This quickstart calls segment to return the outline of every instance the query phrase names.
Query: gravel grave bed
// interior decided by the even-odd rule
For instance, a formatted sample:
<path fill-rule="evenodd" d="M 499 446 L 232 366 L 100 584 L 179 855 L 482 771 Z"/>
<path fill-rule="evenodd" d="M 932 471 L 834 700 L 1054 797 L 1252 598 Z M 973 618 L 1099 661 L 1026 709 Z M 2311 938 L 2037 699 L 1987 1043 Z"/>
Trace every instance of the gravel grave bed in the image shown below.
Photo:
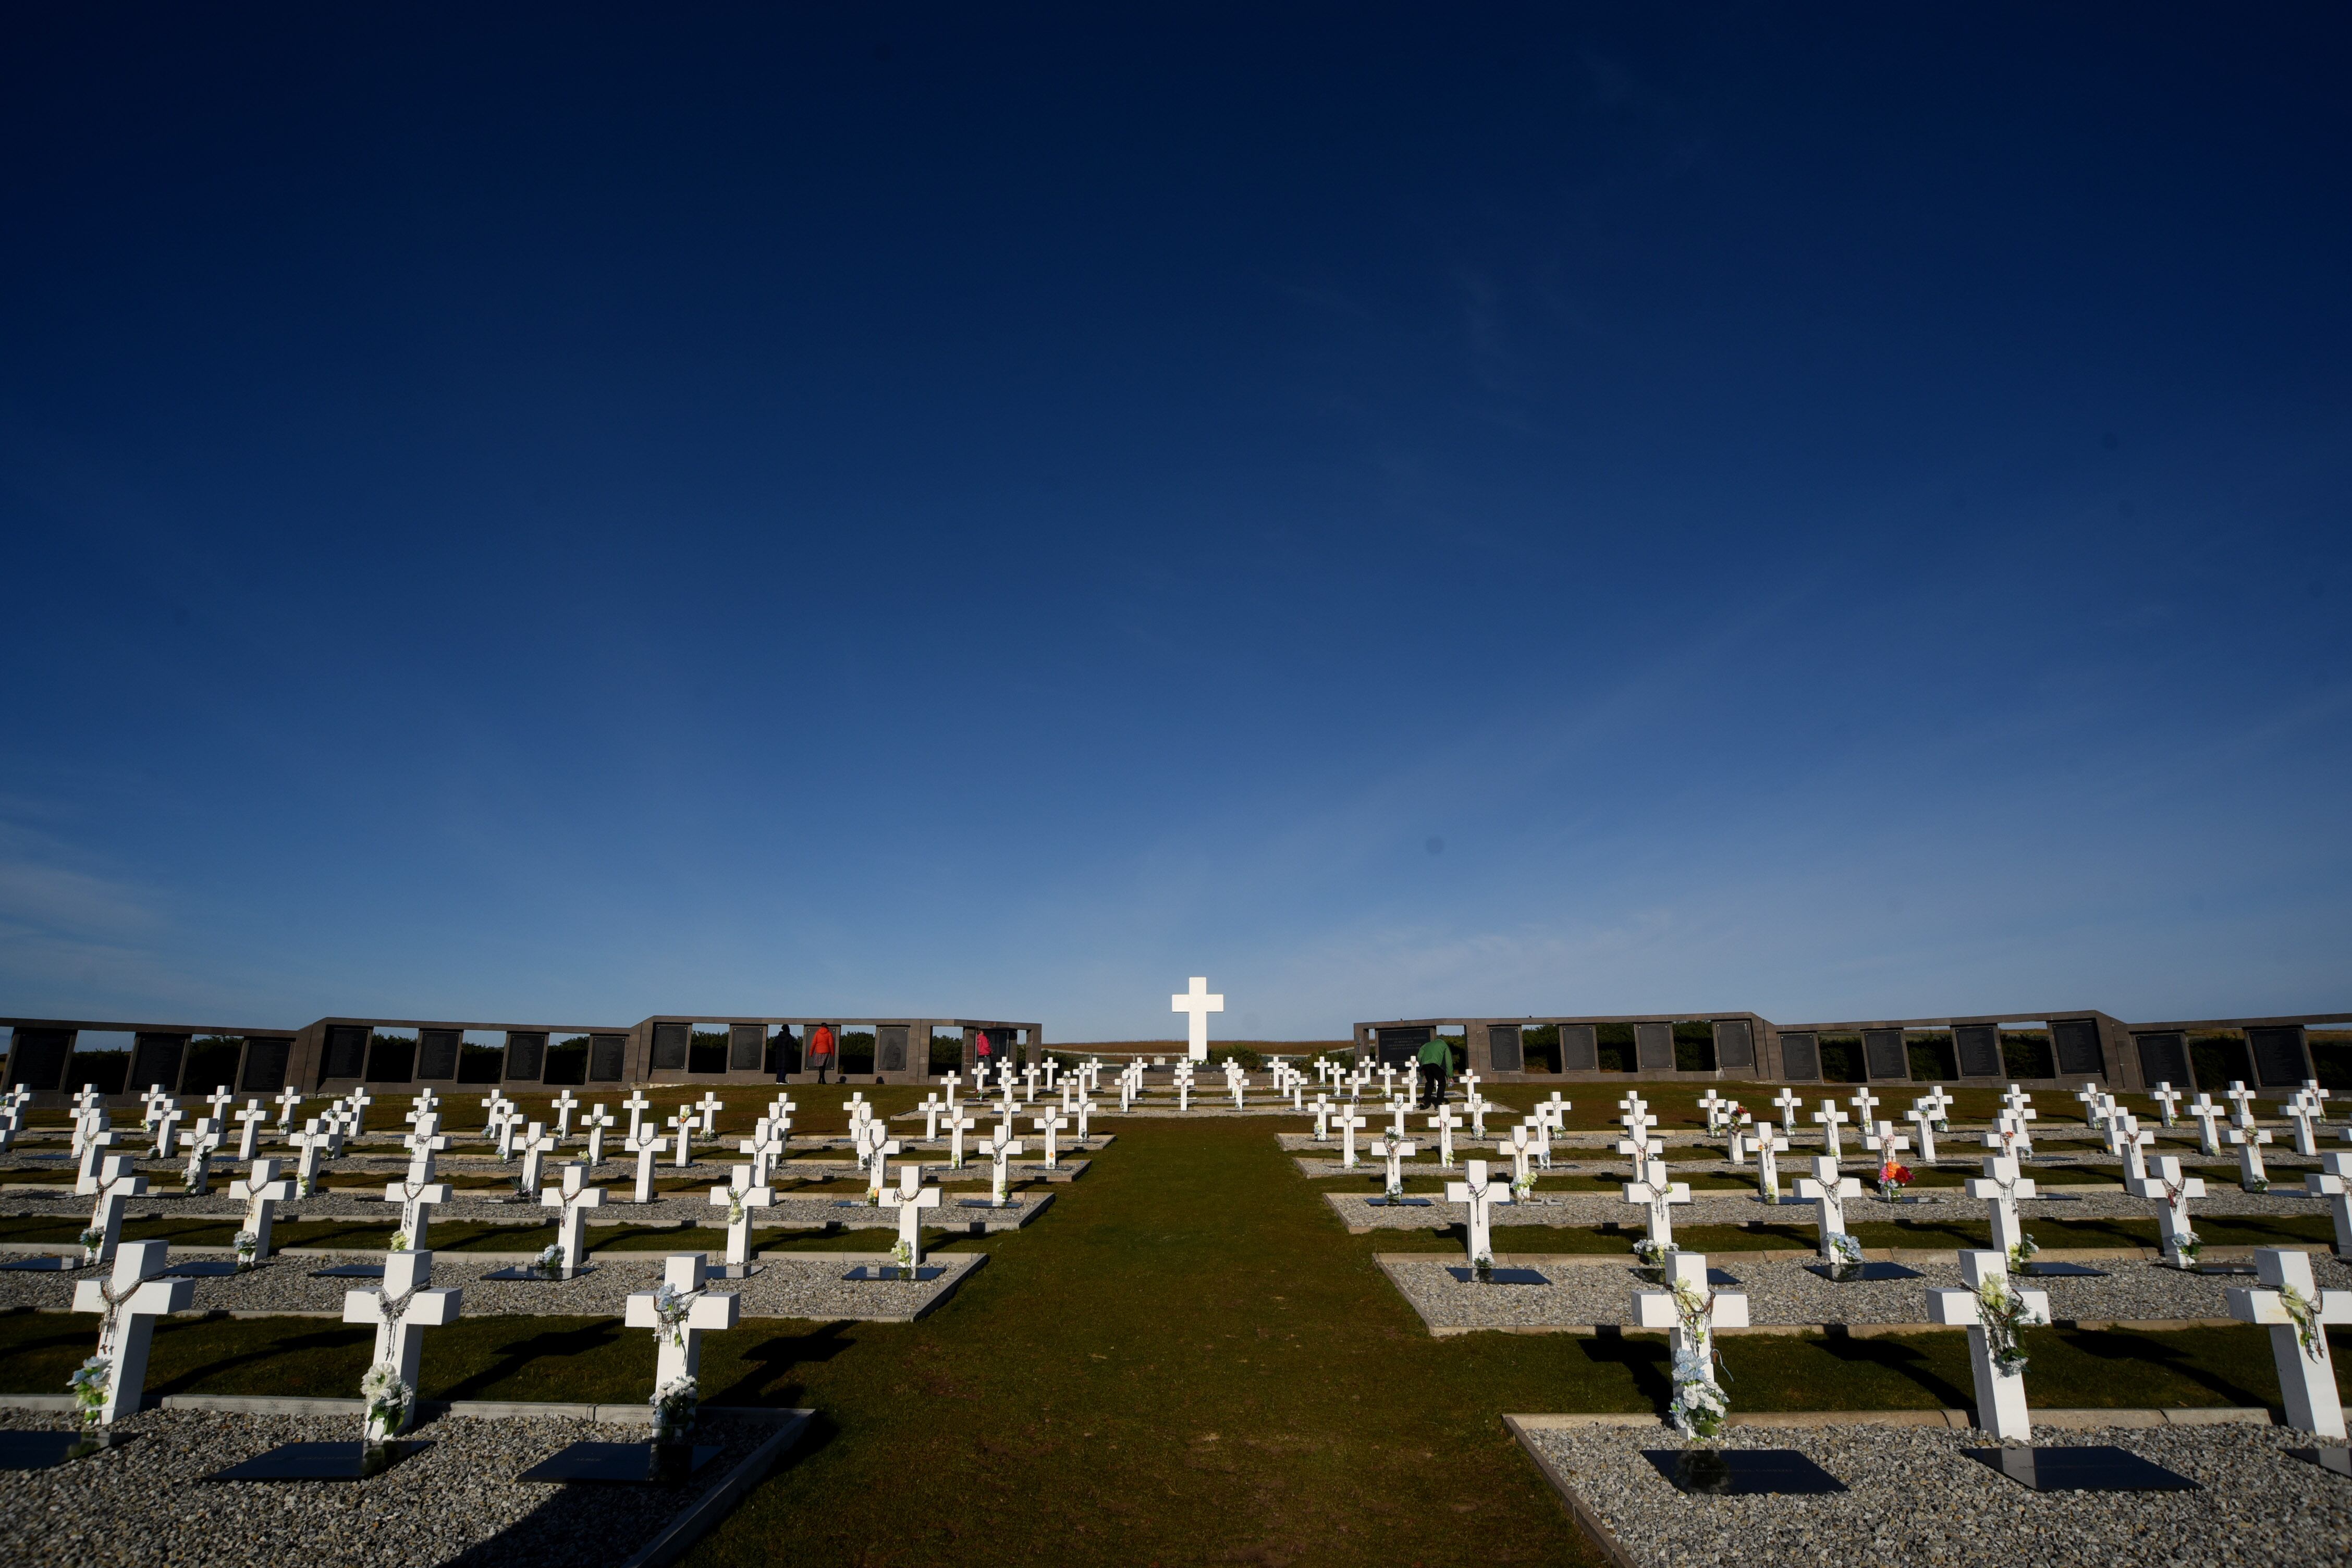
<path fill-rule="evenodd" d="M 2072 1568 L 2233 1567 L 2246 1563 L 2341 1564 L 2352 1561 L 2352 1481 L 2285 1456 L 2284 1450 L 2313 1445 L 2305 1433 L 2237 1426 L 2037 1432 L 2040 1447 L 2107 1445 L 2126 1449 L 2202 1484 L 2187 1492 L 2035 1492 L 1963 1456 L 1962 1449 L 1988 1446 L 1979 1434 L 1925 1427 L 1729 1428 L 1719 1447 L 1798 1449 L 1850 1489 L 1820 1496 L 1707 1496 L 1681 1494 L 1643 1458 L 1643 1449 L 1680 1449 L 1682 1441 L 1664 1426 L 1538 1428 L 1527 1436 L 1639 1568 L 1681 1568 L 1690 1564 L 1916 1563 L 1945 1568 L 2014 1568 L 2017 1563 L 2063 1563 Z"/>
<path fill-rule="evenodd" d="M 927 1282 L 846 1281 L 841 1276 L 858 1264 L 882 1265 L 890 1261 L 887 1252 L 815 1257 L 783 1253 L 759 1259 L 760 1271 L 745 1280 L 711 1280 L 714 1292 L 737 1294 L 745 1317 L 903 1321 L 926 1314 L 986 1261 L 985 1253 L 941 1253 L 926 1256 L 925 1267 L 941 1267 L 947 1272 Z M 482 1276 L 507 1265 L 461 1253 L 436 1253 L 433 1264 L 433 1286 L 462 1289 L 465 1315 L 620 1315 L 629 1293 L 653 1290 L 662 1279 L 664 1254 L 649 1251 L 599 1256 L 593 1270 L 569 1280 L 490 1280 Z M 245 1274 L 195 1279 L 190 1312 L 341 1314 L 346 1291 L 375 1289 L 377 1281 L 363 1279 L 311 1277 L 314 1270 L 342 1263 L 377 1261 L 383 1254 L 278 1257 Z M 87 1270 L 71 1273 L 0 1272 L 0 1308 L 70 1309 L 76 1279 L 92 1277 Z"/>
<path fill-rule="evenodd" d="M 1497 1266 L 1535 1268 L 1548 1277 L 1549 1285 L 1457 1282 L 1446 1269 L 1466 1266 L 1459 1255 L 1386 1254 L 1379 1259 L 1391 1280 L 1432 1329 L 1557 1329 L 1629 1324 L 1633 1319 L 1633 1293 L 1660 1287 L 1642 1278 L 1630 1260 L 1514 1254 Z M 1715 1263 L 1740 1282 L 1717 1289 L 1746 1292 L 1751 1324 L 1807 1325 L 1829 1323 L 1927 1323 L 1929 1289 L 1965 1288 L 1955 1256 L 1950 1261 L 1912 1263 L 1921 1279 L 1836 1283 L 1807 1270 L 1808 1255 L 1723 1258 Z M 2048 1294 L 2052 1318 L 2062 1323 L 2230 1319 L 2225 1289 L 2248 1279 L 2189 1274 L 2138 1260 L 2116 1261 L 2105 1278 L 2037 1278 L 2021 1282 Z M 2315 1270 L 2324 1289 L 2352 1289 L 2352 1269 L 2332 1258 L 2315 1258 Z"/>
<path fill-rule="evenodd" d="M 559 1418 L 488 1420 L 446 1417 L 421 1424 L 409 1436 L 435 1445 L 366 1481 L 208 1483 L 202 1477 L 287 1442 L 348 1441 L 358 1436 L 358 1420 L 151 1410 L 116 1422 L 116 1430 L 141 1434 L 128 1446 L 44 1470 L 0 1472 L 0 1559 L 56 1568 L 310 1568 L 321 1563 L 468 1564 L 566 1563 L 595 1568 L 625 1562 L 778 1430 L 772 1422 L 706 1416 L 696 1437 L 724 1451 L 686 1482 L 664 1485 L 566 1485 L 520 1482 L 512 1478 L 575 1441 L 644 1441 L 644 1430 Z M 0 1411 L 0 1429 L 68 1430 L 69 1421 L 43 1412 Z"/>
<path fill-rule="evenodd" d="M 1533 1200 L 1496 1209 L 1496 1225 L 1582 1226 L 1641 1222 L 1643 1206 L 1604 1194 L 1544 1193 L 1540 1188 Z M 1786 1195 L 1778 1205 L 1763 1204 L 1754 1193 L 1696 1191 L 1688 1205 L 1675 1205 L 1676 1224 L 1717 1225 L 1749 1220 L 1807 1226 L 1814 1221 L 1815 1206 Z M 1367 1200 L 1379 1194 L 1327 1193 L 1322 1195 L 1350 1227 L 1426 1229 L 1466 1223 L 1466 1206 L 1433 1197 L 1430 1206 L 1372 1206 Z M 1956 1195 L 1895 1205 L 1866 1197 L 1846 1201 L 1848 1226 L 1901 1220 L 1983 1220 L 1987 1203 L 1952 1190 Z M 2326 1214 L 2326 1199 L 2305 1197 L 2300 1191 L 2252 1194 L 2227 1190 L 2191 1202 L 2191 1222 L 2203 1215 L 2261 1216 Z M 2034 1219 L 2152 1218 L 2157 1209 L 2146 1199 L 2095 1193 L 2073 1199 L 2021 1199 L 2020 1207 L 2030 1233 Z"/>

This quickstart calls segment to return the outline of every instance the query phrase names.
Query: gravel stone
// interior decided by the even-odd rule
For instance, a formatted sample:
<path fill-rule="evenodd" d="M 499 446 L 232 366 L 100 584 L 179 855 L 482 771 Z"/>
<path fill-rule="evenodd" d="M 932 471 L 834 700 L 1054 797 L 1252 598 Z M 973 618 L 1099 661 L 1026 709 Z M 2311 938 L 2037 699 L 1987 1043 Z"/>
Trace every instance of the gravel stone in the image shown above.
<path fill-rule="evenodd" d="M 1859 1426 L 1816 1428 L 1730 1427 L 1721 1447 L 1800 1449 L 1851 1489 L 1825 1496 L 1692 1496 L 1678 1492 L 1642 1458 L 1642 1449 L 1679 1449 L 1683 1442 L 1664 1427 L 1540 1429 L 1528 1436 L 1640 1568 L 1875 1563 L 1984 1568 L 2051 1562 L 2073 1568 L 2239 1568 L 2249 1563 L 2342 1564 L 2352 1561 L 2352 1482 L 2284 1455 L 2283 1449 L 2313 1446 L 2307 1434 L 2237 1426 L 2037 1432 L 2037 1446 L 2112 1444 L 2203 1483 L 2193 1492 L 2036 1493 L 1962 1456 L 1961 1449 L 1988 1446 L 1981 1435 L 1944 1428 Z"/>

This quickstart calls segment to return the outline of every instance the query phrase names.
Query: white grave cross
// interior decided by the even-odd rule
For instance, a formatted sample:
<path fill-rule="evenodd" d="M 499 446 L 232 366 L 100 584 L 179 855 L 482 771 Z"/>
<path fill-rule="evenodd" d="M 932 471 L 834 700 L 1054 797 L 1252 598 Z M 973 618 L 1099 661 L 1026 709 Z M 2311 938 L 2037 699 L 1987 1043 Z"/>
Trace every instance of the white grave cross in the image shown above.
<path fill-rule="evenodd" d="M 1171 995 L 1171 1011 L 1187 1014 L 1189 1054 L 1193 1061 L 1206 1061 L 1208 1053 L 1207 1032 L 1207 1014 L 1224 1010 L 1223 994 L 1207 993 L 1205 977 L 1194 976 L 1190 978 L 1188 991 Z"/>
<path fill-rule="evenodd" d="M 2031 1441 L 2031 1427 L 2021 1364 L 2004 1353 L 2013 1348 L 1995 1341 L 2003 1325 L 1987 1321 L 2003 1309 L 2019 1309 L 2013 1322 L 2020 1327 L 2051 1321 L 2047 1292 L 2016 1288 L 2009 1279 L 2006 1254 L 1990 1251 L 1965 1251 L 1960 1254 L 1961 1271 L 1969 1289 L 1929 1290 L 1930 1320 L 1941 1325 L 1968 1326 L 1979 1428 L 1997 1441 Z"/>
<path fill-rule="evenodd" d="M 72 1310 L 102 1314 L 96 1356 L 107 1363 L 108 1383 L 99 1411 L 99 1423 L 107 1425 L 140 1408 L 154 1321 L 162 1316 L 186 1310 L 193 1300 L 193 1279 L 154 1278 L 167 1267 L 168 1243 L 161 1241 L 126 1243 L 114 1256 L 110 1279 L 85 1279 L 76 1284 Z"/>

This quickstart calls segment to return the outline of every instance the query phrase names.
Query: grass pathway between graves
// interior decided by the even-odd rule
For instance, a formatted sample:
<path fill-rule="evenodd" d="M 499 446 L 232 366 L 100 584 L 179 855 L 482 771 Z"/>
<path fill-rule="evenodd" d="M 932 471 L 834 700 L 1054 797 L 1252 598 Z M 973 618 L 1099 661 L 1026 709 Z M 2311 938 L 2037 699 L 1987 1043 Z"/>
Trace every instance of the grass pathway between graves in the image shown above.
<path fill-rule="evenodd" d="M 1374 1253 L 1455 1246 L 1427 1231 L 1349 1237 L 1273 1141 L 1275 1120 L 1115 1122 L 1119 1141 L 1028 1230 L 957 1243 L 992 1258 L 943 1310 L 918 1325 L 759 1323 L 708 1342 L 703 1382 L 713 1402 L 811 1405 L 820 1411 L 819 1434 L 695 1552 L 697 1568 L 788 1560 L 810 1564 L 1164 1563 L 1587 1563 L 1595 1560 L 1496 1419 L 1504 1411 L 1657 1410 L 1665 1397 L 1664 1343 L 1654 1337 L 1485 1334 L 1434 1340 L 1376 1268 Z M 604 1318 L 473 1318 L 427 1336 L 424 1379 L 428 1397 L 642 1400 L 652 1378 L 651 1336 Z M 2157 1333 L 2032 1331 L 2033 1400 L 2049 1406 L 2275 1403 L 2267 1342 L 2257 1330 Z M 1967 1405 L 1962 1335 L 1891 1339 L 1746 1337 L 1725 1342 L 1735 1407 L 1765 1410 Z M 363 1368 L 370 1332 L 325 1321 L 282 1319 L 173 1321 L 157 1333 L 149 1391 L 349 1394 Z M 89 1318 L 19 1312 L 0 1318 L 0 1389 L 54 1392 L 95 1338 Z"/>

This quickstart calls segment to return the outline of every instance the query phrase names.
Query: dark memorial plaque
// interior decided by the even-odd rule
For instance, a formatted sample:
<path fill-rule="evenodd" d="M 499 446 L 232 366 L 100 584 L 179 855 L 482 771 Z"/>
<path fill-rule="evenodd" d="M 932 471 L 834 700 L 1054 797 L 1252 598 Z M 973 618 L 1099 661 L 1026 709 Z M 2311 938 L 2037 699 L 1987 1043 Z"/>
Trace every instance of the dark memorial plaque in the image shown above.
<path fill-rule="evenodd" d="M 347 1026 L 331 1026 L 327 1028 L 321 1061 L 320 1081 L 361 1079 L 365 1069 L 370 1030 L 364 1027 Z"/>
<path fill-rule="evenodd" d="M 2259 1084 L 2264 1087 L 2297 1087 L 2311 1076 L 2305 1042 L 2305 1031 L 2300 1026 L 2248 1028 L 2246 1032 Z"/>
<path fill-rule="evenodd" d="M 421 1080 L 453 1080 L 457 1079 L 462 1037 L 460 1031 L 446 1029 L 425 1029 L 420 1031 L 415 1077 Z"/>
<path fill-rule="evenodd" d="M 1483 1283 L 1533 1285 L 1548 1285 L 1551 1282 L 1538 1270 L 1523 1268 L 1507 1268 L 1498 1266 L 1490 1269 L 1488 1280 Z M 1446 1270 L 1458 1283 L 1477 1283 L 1474 1269 L 1465 1266 L 1453 1266 Z"/>
<path fill-rule="evenodd" d="M 651 1067 L 656 1071 L 685 1071 L 688 1066 L 691 1043 L 691 1026 L 685 1023 L 656 1023 L 653 1029 Z"/>
<path fill-rule="evenodd" d="M 78 1257 L 58 1256 L 16 1258 L 0 1263 L 0 1271 L 47 1272 L 69 1272 L 83 1267 Z"/>
<path fill-rule="evenodd" d="M 562 1273 L 559 1265 L 556 1273 L 543 1273 L 533 1264 L 518 1265 L 487 1272 L 480 1277 L 485 1279 L 512 1281 L 531 1281 L 555 1283 L 583 1278 L 598 1270 L 598 1264 L 583 1262 L 570 1275 Z"/>
<path fill-rule="evenodd" d="M 2138 1050 L 2144 1083 L 2149 1087 L 2168 1083 L 2176 1088 L 2186 1089 L 2194 1087 L 2183 1034 L 2178 1030 L 2133 1036 Z"/>
<path fill-rule="evenodd" d="M 1716 1020 L 1713 1026 L 1718 1069 L 1727 1073 L 1752 1073 L 1756 1066 L 1754 1037 L 1750 1021 L 1746 1019 Z"/>
<path fill-rule="evenodd" d="M 1811 1031 L 1785 1032 L 1780 1037 L 1782 1079 L 1790 1081 L 1819 1081 L 1821 1071 L 1817 1036 Z"/>
<path fill-rule="evenodd" d="M 509 1031 L 507 1036 L 504 1078 L 507 1081 L 538 1082 L 542 1080 L 549 1037 L 548 1033 L 530 1031 Z"/>
<path fill-rule="evenodd" d="M 289 1443 L 204 1478 L 214 1482 L 362 1480 L 380 1474 L 394 1465 L 433 1446 L 430 1440 L 406 1440 L 371 1445 L 355 1441 Z"/>
<path fill-rule="evenodd" d="M 2118 1447 L 2091 1445 L 1962 1449 L 1964 1455 L 2036 1491 L 2136 1491 L 2202 1489 L 2196 1482 Z"/>
<path fill-rule="evenodd" d="M 123 1447 L 135 1439 L 138 1434 L 108 1432 L 88 1433 L 78 1431 L 16 1431 L 0 1432 L 0 1471 L 26 1471 L 48 1468 L 110 1448 Z"/>
<path fill-rule="evenodd" d="M 1961 1079 L 2000 1079 L 2005 1076 L 1998 1026 L 1994 1025 L 1968 1025 L 1955 1026 L 1953 1033 L 1958 1072 Z"/>
<path fill-rule="evenodd" d="M 1597 1026 L 1590 1024 L 1563 1024 L 1559 1026 L 1560 1064 L 1563 1071 L 1598 1071 Z"/>
<path fill-rule="evenodd" d="M 125 1086 L 126 1092 L 141 1091 L 158 1084 L 167 1091 L 176 1091 L 189 1037 L 176 1034 L 142 1033 L 135 1036 L 131 1062 Z"/>
<path fill-rule="evenodd" d="M 1634 1024 L 1637 1068 L 1641 1070 L 1672 1070 L 1675 1065 L 1673 1026 L 1670 1023 L 1654 1023 Z"/>
<path fill-rule="evenodd" d="M 1433 1200 L 1423 1197 L 1400 1196 L 1396 1197 L 1378 1196 L 1365 1200 L 1370 1206 L 1432 1206 Z"/>
<path fill-rule="evenodd" d="M 1524 1070 L 1524 1054 L 1521 1026 L 1514 1025 L 1491 1025 L 1486 1029 L 1491 1066 L 1494 1070 L 1503 1072 L 1517 1072 Z"/>
<path fill-rule="evenodd" d="M 903 1072 L 906 1068 L 910 1026 L 904 1025 L 880 1025 L 876 1027 L 876 1069 L 877 1073 Z M 751 1065 L 755 1068 L 759 1065 L 756 1058 Z"/>
<path fill-rule="evenodd" d="M 947 1271 L 944 1267 L 924 1265 L 910 1270 L 899 1265 L 861 1265 L 845 1273 L 842 1278 L 845 1281 L 875 1282 L 924 1283 L 941 1278 Z M 906 1277 L 912 1272 L 912 1281 Z"/>
<path fill-rule="evenodd" d="M 718 1457 L 723 1448 L 717 1445 L 674 1445 L 577 1442 L 520 1474 L 516 1479 L 530 1482 L 566 1482 L 658 1484 L 685 1480 Z"/>
<path fill-rule="evenodd" d="M 2312 1464 L 2343 1477 L 2352 1479 L 2352 1450 L 2340 1447 L 2312 1448 L 2292 1448 L 2284 1451 L 2291 1458 Z"/>
<path fill-rule="evenodd" d="M 76 1033 L 73 1030 L 18 1027 L 12 1029 L 8 1068 L 8 1085 L 41 1091 L 58 1090 L 66 1071 Z"/>
<path fill-rule="evenodd" d="M 168 1263 L 159 1277 L 189 1279 L 230 1277 L 239 1272 L 236 1262 L 233 1259 L 184 1260 Z"/>
<path fill-rule="evenodd" d="M 1903 1031 L 1899 1029 L 1867 1029 L 1862 1032 L 1866 1077 L 1873 1081 L 1906 1080 L 1910 1077 Z"/>
<path fill-rule="evenodd" d="M 252 1037 L 245 1053 L 240 1089 L 246 1091 L 259 1092 L 274 1091 L 285 1087 L 287 1070 L 293 1043 L 290 1038 L 279 1037 Z"/>
<path fill-rule="evenodd" d="M 735 1023 L 730 1025 L 730 1037 L 728 1066 L 730 1071 L 758 1071 L 762 1067 L 765 1054 L 765 1026 L 756 1023 Z M 878 1070 L 898 1070 L 903 1068 L 907 1037 L 906 1026 L 898 1026 L 898 1061 L 896 1068 L 885 1068 Z"/>
<path fill-rule="evenodd" d="M 591 1035 L 589 1077 L 593 1082 L 618 1082 L 624 1075 L 627 1036 L 615 1034 Z"/>
<path fill-rule="evenodd" d="M 2108 1272 L 2076 1262 L 2029 1262 L 2021 1271 L 2027 1276 L 2036 1278 L 2108 1278 Z"/>
<path fill-rule="evenodd" d="M 1682 1492 L 1709 1495 L 1817 1495 L 1845 1492 L 1848 1489 L 1799 1450 L 1692 1447 L 1680 1449 L 1644 1449 L 1642 1456 L 1670 1483 Z"/>
<path fill-rule="evenodd" d="M 1381 1064 L 1402 1068 L 1416 1059 L 1420 1048 L 1433 1037 L 1433 1030 L 1427 1026 L 1399 1026 L 1381 1028 L 1377 1031 L 1377 1054 Z"/>
<path fill-rule="evenodd" d="M 2057 1072 L 2063 1077 L 2105 1077 L 2105 1068 L 2096 1021 L 2084 1018 L 2063 1018 L 2052 1020 L 2052 1036 Z"/>
<path fill-rule="evenodd" d="M 1807 1271 L 1836 1283 L 1872 1282 L 1922 1278 L 1920 1272 L 1896 1263 L 1871 1261 L 1841 1271 L 1825 1263 L 1806 1264 Z"/>
<path fill-rule="evenodd" d="M 310 1278 L 337 1278 L 382 1279 L 385 1274 L 385 1265 L 354 1263 L 336 1266 L 310 1271 Z"/>

